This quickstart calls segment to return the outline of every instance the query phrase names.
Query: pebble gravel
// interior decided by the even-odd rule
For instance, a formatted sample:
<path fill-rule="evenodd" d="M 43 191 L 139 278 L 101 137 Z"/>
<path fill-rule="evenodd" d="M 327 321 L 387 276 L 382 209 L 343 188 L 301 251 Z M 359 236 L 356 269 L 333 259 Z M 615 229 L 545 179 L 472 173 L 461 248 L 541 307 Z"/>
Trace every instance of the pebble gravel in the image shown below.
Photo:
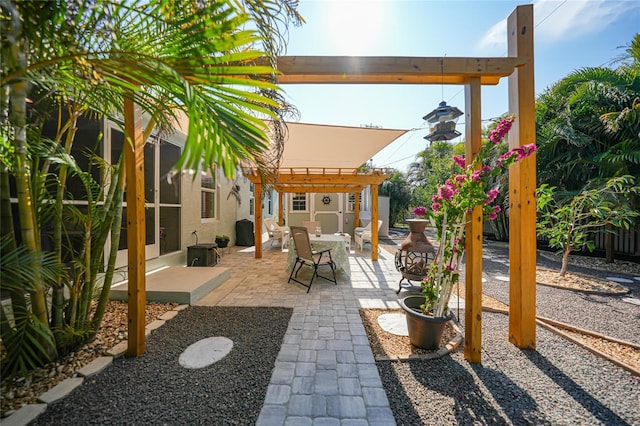
<path fill-rule="evenodd" d="M 520 350 L 507 341 L 508 319 L 506 315 L 483 312 L 483 342 L 482 365 L 468 364 L 462 351 L 435 360 L 399 362 L 381 361 L 377 364 L 397 425 L 466 425 L 479 424 L 502 425 L 540 424 L 557 425 L 640 425 L 640 380 L 627 372 L 550 332 L 538 327 L 537 351 Z"/>
<path fill-rule="evenodd" d="M 146 354 L 137 358 L 120 358 L 100 374 L 89 378 L 68 396 L 52 404 L 31 424 L 40 425 L 83 425 L 100 424 L 123 425 L 220 425 L 233 424 L 252 425 L 256 422 L 264 401 L 274 364 L 282 343 L 293 309 L 285 308 L 194 307 L 189 307 L 148 337 Z M 232 351 L 219 362 L 201 369 L 185 369 L 178 364 L 178 357 L 188 346 L 200 340 L 215 336 L 224 336 L 235 342 Z"/>
<path fill-rule="evenodd" d="M 601 295 L 537 285 L 536 290 L 536 307 L 537 315 L 570 324 L 616 338 L 628 341 L 640 345 L 640 306 L 626 302 L 622 299 L 629 296 L 640 297 L 640 281 L 635 281 L 630 284 L 626 284 L 630 291 L 629 295 Z M 509 283 L 493 279 L 497 275 L 508 275 L 508 263 L 494 261 L 503 260 L 508 261 L 508 248 L 498 244 L 489 244 L 483 247 L 483 274 L 486 279 L 483 285 L 483 293 L 507 304 L 509 303 Z M 611 272 L 575 266 L 571 266 L 571 270 L 576 272 L 599 276 L 611 276 Z M 559 270 L 560 264 L 542 256 L 538 256 L 538 267 Z M 622 278 L 632 278 L 632 276 L 624 273 L 613 274 Z M 494 259 L 490 263 L 485 259 Z"/>

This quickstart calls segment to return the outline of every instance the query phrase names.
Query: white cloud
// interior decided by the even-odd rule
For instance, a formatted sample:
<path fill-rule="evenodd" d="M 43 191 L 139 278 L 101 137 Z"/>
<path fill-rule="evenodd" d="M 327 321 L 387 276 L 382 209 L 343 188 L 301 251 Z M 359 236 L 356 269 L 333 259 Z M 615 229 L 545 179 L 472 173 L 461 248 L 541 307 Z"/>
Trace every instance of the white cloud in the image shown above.
<path fill-rule="evenodd" d="M 534 22 L 536 43 L 551 43 L 574 39 L 600 32 L 615 22 L 623 15 L 634 9 L 640 9 L 640 1 L 582 0 L 569 0 L 562 2 L 558 0 L 536 0 L 533 2 L 534 8 Z M 500 55 L 504 54 L 507 50 L 506 41 L 506 18 L 492 26 L 480 41 L 478 46 L 482 51 Z"/>

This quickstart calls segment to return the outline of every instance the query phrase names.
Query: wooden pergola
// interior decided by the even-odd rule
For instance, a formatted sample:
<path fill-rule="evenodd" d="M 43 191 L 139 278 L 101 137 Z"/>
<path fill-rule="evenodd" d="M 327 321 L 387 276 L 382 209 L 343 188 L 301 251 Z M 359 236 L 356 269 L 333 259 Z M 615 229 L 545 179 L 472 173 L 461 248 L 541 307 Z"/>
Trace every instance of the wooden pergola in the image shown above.
<path fill-rule="evenodd" d="M 283 193 L 356 193 L 355 212 L 355 223 L 359 222 L 359 195 L 365 187 L 370 186 L 372 199 L 371 214 L 372 223 L 377 223 L 379 214 L 378 201 L 378 186 L 389 176 L 380 170 L 375 170 L 365 173 L 361 173 L 356 169 L 313 169 L 309 168 L 299 169 L 292 168 L 288 169 L 281 169 L 273 181 L 269 182 L 278 194 L 278 216 L 281 226 L 283 215 Z M 255 259 L 262 258 L 262 202 L 255 202 Z M 262 194 L 262 184 L 261 179 L 256 169 L 251 168 L 243 170 L 244 175 L 254 184 L 256 194 Z M 372 247 L 371 260 L 378 261 L 378 236 L 377 227 L 372 226 Z"/>
<path fill-rule="evenodd" d="M 465 93 L 466 158 L 469 163 L 479 151 L 481 146 L 481 85 L 496 85 L 501 78 L 508 77 L 509 109 L 517 118 L 509 135 L 510 149 L 535 142 L 534 50 L 533 5 L 523 5 L 516 8 L 507 19 L 508 57 L 478 58 L 350 57 L 279 57 L 278 62 L 279 84 L 464 84 Z M 536 341 L 535 305 L 536 301 L 536 159 L 532 156 L 512 166 L 509 172 L 510 232 L 510 262 L 509 340 L 519 348 L 535 349 Z M 143 151 L 144 143 L 139 114 L 135 114 L 133 105 L 125 106 L 125 126 L 133 145 L 126 144 L 129 266 L 129 357 L 144 353 L 145 266 L 144 237 Z M 482 207 L 477 207 L 472 213 L 466 231 L 467 261 L 465 275 L 466 297 L 464 355 L 469 362 L 481 362 L 482 226 Z M 332 173 L 296 173 L 292 170 L 282 170 L 272 183 L 278 192 L 316 192 L 320 186 L 323 192 L 359 192 L 365 185 L 371 185 L 373 203 L 372 220 L 377 220 L 377 186 L 387 176 L 382 173 L 366 175 L 342 172 Z M 261 203 L 256 203 L 256 227 L 261 230 Z M 377 260 L 377 232 L 373 231 L 372 259 Z M 261 232 L 256 232 L 256 257 L 261 256 Z M 246 174 L 256 184 L 260 183 L 249 169 Z"/>

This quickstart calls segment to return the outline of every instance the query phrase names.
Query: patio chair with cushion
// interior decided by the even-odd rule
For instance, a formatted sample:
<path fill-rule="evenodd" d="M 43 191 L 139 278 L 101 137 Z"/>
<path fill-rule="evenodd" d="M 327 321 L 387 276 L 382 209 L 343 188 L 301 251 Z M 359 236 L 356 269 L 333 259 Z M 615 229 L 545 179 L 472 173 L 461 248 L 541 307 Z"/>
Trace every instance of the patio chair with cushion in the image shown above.
<path fill-rule="evenodd" d="M 331 282 L 337 285 L 336 274 L 335 272 L 336 266 L 331 257 L 331 250 L 314 251 L 311 246 L 308 232 L 306 227 L 290 226 L 290 232 L 294 242 L 296 255 L 296 260 L 293 266 L 288 282 L 294 281 L 306 287 L 307 287 L 307 294 L 316 276 Z M 313 269 L 313 273 L 311 279 L 308 283 L 297 279 L 298 273 L 303 266 L 308 265 Z M 333 279 L 320 275 L 318 272 L 320 266 L 328 266 L 331 268 Z"/>
<path fill-rule="evenodd" d="M 321 223 L 318 221 L 303 221 L 303 227 L 304 227 L 308 230 L 309 234 L 316 234 L 316 232 L 320 227 L 321 229 Z"/>
<path fill-rule="evenodd" d="M 275 240 L 278 240 L 283 248 L 287 245 L 289 236 L 289 228 L 285 226 L 279 226 L 273 218 L 265 218 L 264 221 L 272 246 Z"/>
<path fill-rule="evenodd" d="M 362 251 L 365 242 L 371 242 L 372 237 L 371 222 L 369 224 L 365 227 L 361 227 L 355 228 L 354 233 L 354 241 L 357 247 Z M 380 229 L 383 221 L 378 219 L 378 232 Z"/>

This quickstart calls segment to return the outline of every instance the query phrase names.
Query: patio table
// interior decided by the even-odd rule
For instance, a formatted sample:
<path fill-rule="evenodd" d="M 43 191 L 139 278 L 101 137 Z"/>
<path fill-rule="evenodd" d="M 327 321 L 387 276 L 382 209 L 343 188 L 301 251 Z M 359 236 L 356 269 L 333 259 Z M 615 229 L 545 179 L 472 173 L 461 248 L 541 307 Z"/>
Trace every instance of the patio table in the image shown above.
<path fill-rule="evenodd" d="M 345 246 L 345 240 L 344 236 L 331 234 L 321 234 L 319 237 L 313 234 L 309 234 L 311 244 L 314 251 L 319 251 L 329 249 L 331 250 L 332 259 L 336 265 L 337 269 L 342 270 L 348 277 L 351 274 L 349 260 L 349 254 Z M 295 251 L 295 244 L 293 238 L 290 238 L 289 243 L 286 271 L 290 271 L 295 263 L 296 256 Z"/>

